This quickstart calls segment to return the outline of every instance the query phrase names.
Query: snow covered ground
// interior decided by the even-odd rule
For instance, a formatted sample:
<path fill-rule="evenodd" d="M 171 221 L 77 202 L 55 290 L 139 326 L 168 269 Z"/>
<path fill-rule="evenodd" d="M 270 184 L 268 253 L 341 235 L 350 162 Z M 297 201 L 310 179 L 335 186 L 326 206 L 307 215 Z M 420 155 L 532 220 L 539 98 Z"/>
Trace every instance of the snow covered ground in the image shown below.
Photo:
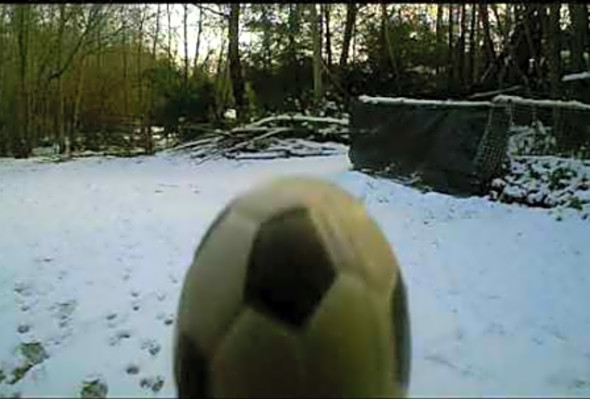
<path fill-rule="evenodd" d="M 467 395 L 590 396 L 590 289 L 590 221 L 568 214 L 559 222 L 546 210 L 491 202 L 482 198 L 459 199 L 436 193 L 423 194 L 414 189 L 352 171 L 346 155 L 264 161 L 221 160 L 195 165 L 188 155 L 161 154 L 154 157 L 116 159 L 88 158 L 62 163 L 42 163 L 39 159 L 21 160 L 0 159 L 0 341 L 0 395 L 45 396 L 79 396 L 85 381 L 99 380 L 108 387 L 108 396 L 173 397 L 171 346 L 175 310 L 184 273 L 192 258 L 194 249 L 214 216 L 232 196 L 270 178 L 287 174 L 313 174 L 336 182 L 362 200 L 382 227 L 398 255 L 408 286 L 413 338 L 413 356 L 410 396 Z M 26 356 L 37 364 L 29 370 L 22 369 Z"/>

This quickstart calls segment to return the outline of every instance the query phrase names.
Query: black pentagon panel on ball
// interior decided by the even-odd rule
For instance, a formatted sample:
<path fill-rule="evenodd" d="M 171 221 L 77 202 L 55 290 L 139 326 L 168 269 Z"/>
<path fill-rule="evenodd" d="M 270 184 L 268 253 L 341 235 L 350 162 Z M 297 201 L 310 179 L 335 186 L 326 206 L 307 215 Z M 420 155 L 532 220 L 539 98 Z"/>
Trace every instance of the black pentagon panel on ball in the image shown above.
<path fill-rule="evenodd" d="M 325 241 L 319 234 L 307 209 L 302 207 L 284 211 L 272 217 L 261 225 L 255 238 L 250 256 L 246 280 L 245 295 L 246 303 L 258 310 L 293 327 L 302 327 L 312 314 L 331 285 L 335 277 L 335 270 L 328 252 Z"/>

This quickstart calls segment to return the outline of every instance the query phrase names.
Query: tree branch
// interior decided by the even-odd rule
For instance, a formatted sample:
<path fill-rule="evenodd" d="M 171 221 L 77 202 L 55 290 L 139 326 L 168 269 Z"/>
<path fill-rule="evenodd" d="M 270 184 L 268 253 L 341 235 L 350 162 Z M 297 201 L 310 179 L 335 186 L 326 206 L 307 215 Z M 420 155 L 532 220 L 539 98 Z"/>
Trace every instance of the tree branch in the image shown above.
<path fill-rule="evenodd" d="M 203 4 L 197 3 L 191 3 L 202 11 L 206 11 L 222 17 L 226 19 L 227 20 L 229 20 L 229 15 L 219 11 L 214 10 Z"/>

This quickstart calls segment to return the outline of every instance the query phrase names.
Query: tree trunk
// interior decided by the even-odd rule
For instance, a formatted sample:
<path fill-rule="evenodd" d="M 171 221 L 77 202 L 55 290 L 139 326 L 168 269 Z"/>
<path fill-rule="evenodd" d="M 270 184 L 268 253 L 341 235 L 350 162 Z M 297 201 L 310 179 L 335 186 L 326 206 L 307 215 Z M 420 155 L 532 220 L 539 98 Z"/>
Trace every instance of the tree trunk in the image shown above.
<path fill-rule="evenodd" d="M 575 72 L 586 71 L 587 67 L 584 57 L 584 52 L 588 43 L 588 18 L 587 7 L 585 4 L 573 3 L 568 4 L 572 26 L 572 35 L 571 58 L 572 70 Z"/>
<path fill-rule="evenodd" d="M 313 77 L 314 97 L 316 104 L 319 104 L 323 95 L 321 61 L 321 39 L 319 29 L 319 21 L 317 13 L 316 4 L 309 4 L 312 34 L 313 56 Z"/>
<path fill-rule="evenodd" d="M 3 23 L 0 23 L 0 116 L 5 114 L 7 110 L 3 101 L 6 87 L 6 80 L 5 55 L 4 55 L 6 47 L 5 33 Z M 8 155 L 8 149 L 5 124 L 6 122 L 0 117 L 0 156 L 4 156 Z M 0 21 L 4 21 L 5 15 L 5 5 L 0 5 Z"/>
<path fill-rule="evenodd" d="M 436 45 L 437 51 L 442 48 L 443 40 L 443 31 L 442 24 L 443 10 L 444 6 L 441 3 L 437 4 L 436 31 Z M 436 66 L 436 74 L 438 78 L 440 75 L 440 64 L 437 59 Z"/>
<path fill-rule="evenodd" d="M 64 121 L 64 110 L 63 87 L 63 81 L 61 73 L 57 78 L 56 83 L 56 99 L 57 101 L 56 124 L 59 152 L 60 154 L 66 152 L 68 157 L 70 154 L 66 151 L 70 148 L 66 148 L 65 130 Z M 66 5 L 63 3 L 59 5 L 59 20 L 56 59 L 56 66 L 55 70 L 57 71 L 61 68 L 62 60 L 63 38 L 65 27 L 65 9 Z"/>
<path fill-rule="evenodd" d="M 86 57 L 82 54 L 80 61 L 79 71 L 77 79 L 76 91 L 73 108 L 72 117 L 72 121 L 69 134 L 70 141 L 74 147 L 77 142 L 77 138 L 79 131 L 80 114 L 81 104 L 83 89 L 84 79 L 85 65 L 85 61 Z"/>
<path fill-rule="evenodd" d="M 199 9 L 199 17 L 197 31 L 197 35 L 195 48 L 195 52 L 193 65 L 193 69 L 195 74 L 197 73 L 198 63 L 199 54 L 201 41 L 202 29 L 202 24 L 203 20 L 202 15 L 202 11 L 203 10 Z"/>
<path fill-rule="evenodd" d="M 343 39 L 342 50 L 339 63 L 341 68 L 345 67 L 347 65 L 351 40 L 357 12 L 357 5 L 354 3 L 347 3 L 347 7 L 345 27 Z"/>
<path fill-rule="evenodd" d="M 547 52 L 546 56 L 548 61 L 549 72 L 550 94 L 551 98 L 556 99 L 560 98 L 560 77 L 561 73 L 560 69 L 560 25 L 560 3 L 552 3 L 548 6 L 549 10 L 549 26 L 546 34 Z"/>
<path fill-rule="evenodd" d="M 239 52 L 239 21 L 240 3 L 232 3 L 230 7 L 230 17 L 228 35 L 228 40 L 229 44 L 228 49 L 228 57 L 233 96 L 236 106 L 237 116 L 239 120 L 246 120 L 246 109 L 244 101 L 244 95 L 245 91 L 244 82 L 242 76 Z"/>
<path fill-rule="evenodd" d="M 122 53 L 123 69 L 123 81 L 124 111 L 125 117 L 129 117 L 129 89 L 128 66 L 128 50 L 129 46 L 127 40 L 128 34 L 127 27 L 127 23 L 123 22 L 124 26 L 122 35 L 123 55 Z M 127 20 L 124 15 L 124 21 Z"/>
<path fill-rule="evenodd" d="M 142 55 L 143 57 L 143 33 L 145 12 L 147 7 L 147 5 L 140 9 L 138 32 L 137 67 L 138 95 L 138 109 L 140 124 L 140 136 L 145 143 L 144 146 L 148 147 L 148 135 L 145 128 L 145 112 L 143 90 Z"/>
<path fill-rule="evenodd" d="M 297 3 L 289 3 L 288 6 L 289 10 L 288 33 L 288 56 L 290 67 L 293 73 L 293 76 L 295 91 L 294 95 L 297 100 L 301 100 L 302 87 L 301 89 L 298 56 L 299 47 L 297 42 L 300 32 L 300 10 L 305 5 Z"/>
<path fill-rule="evenodd" d="M 159 2 L 157 6 L 156 16 L 156 20 L 155 33 L 152 48 L 152 56 L 155 62 L 157 53 L 156 54 L 157 47 L 157 43 L 159 35 L 160 27 L 160 23 L 161 5 Z"/>
<path fill-rule="evenodd" d="M 27 80 L 28 78 L 28 70 L 27 66 L 28 62 L 29 39 L 30 9 L 31 5 L 27 4 L 19 4 L 14 6 L 15 10 L 14 14 L 15 18 L 17 46 L 18 54 L 18 85 L 19 89 L 16 95 L 17 100 L 16 105 L 17 114 L 15 130 L 16 134 L 13 139 L 12 151 L 15 157 L 20 158 L 25 158 L 29 156 L 31 151 L 28 140 L 29 130 L 29 97 Z"/>
<path fill-rule="evenodd" d="M 484 38 L 485 56 L 485 69 L 493 62 L 494 62 L 496 57 L 490 31 L 490 27 L 488 10 L 488 6 L 484 3 L 479 3 Z"/>
<path fill-rule="evenodd" d="M 148 121 L 145 149 L 147 154 L 154 154 L 154 144 L 152 134 L 152 127 L 155 123 L 155 92 L 154 81 L 150 79 L 150 107 Z M 156 20 L 156 24 L 152 50 L 152 59 L 155 65 L 157 61 L 157 44 L 159 36 L 160 30 L 160 3 L 157 7 Z"/>
<path fill-rule="evenodd" d="M 331 4 L 327 3 L 323 4 L 324 14 L 325 34 L 326 60 L 328 68 L 331 68 L 332 64 L 331 35 L 330 26 L 330 12 Z"/>
<path fill-rule="evenodd" d="M 457 74 L 456 75 L 461 89 L 463 89 L 465 85 L 465 75 L 464 71 L 465 61 L 465 52 L 466 32 L 466 28 L 467 24 L 466 19 L 466 4 L 462 2 L 461 6 L 460 23 L 460 29 L 461 29 L 458 46 Z"/>
<path fill-rule="evenodd" d="M 189 67 L 188 44 L 187 22 L 188 16 L 188 7 L 187 3 L 183 3 L 183 11 L 184 9 L 183 18 L 184 45 L 184 86 L 185 92 L 188 88 L 188 75 Z"/>
<path fill-rule="evenodd" d="M 262 10 L 263 34 L 262 43 L 264 51 L 263 60 L 263 66 L 266 71 L 270 71 L 272 66 L 272 60 L 271 45 L 272 47 L 270 25 L 271 23 L 268 15 L 269 7 L 264 7 L 263 5 Z"/>
<path fill-rule="evenodd" d="M 168 33 L 168 59 L 170 63 L 170 65 L 171 69 L 173 64 L 172 45 L 172 35 L 171 16 L 170 5 L 168 2 L 166 5 L 167 16 L 167 20 L 168 24 L 167 23 Z"/>
<path fill-rule="evenodd" d="M 513 25 L 513 5 L 507 2 L 506 6 L 505 23 L 504 22 L 505 31 L 505 35 L 504 40 L 505 46 L 509 46 L 508 45 L 510 41 L 511 33 Z"/>
<path fill-rule="evenodd" d="M 224 63 L 227 64 L 226 60 L 224 60 L 226 44 L 227 39 L 226 35 L 222 35 L 222 42 L 219 48 L 218 60 L 216 69 L 215 94 L 216 115 L 219 117 L 223 114 L 225 106 L 225 101 L 223 87 L 226 76 L 225 72 L 227 68 L 224 69 Z"/>
<path fill-rule="evenodd" d="M 381 32 L 384 48 L 385 46 L 385 52 L 389 60 L 390 66 L 392 72 L 394 84 L 397 92 L 401 91 L 400 87 L 398 66 L 396 56 L 394 52 L 390 38 L 389 25 L 389 18 L 387 10 L 387 3 L 381 3 Z"/>
<path fill-rule="evenodd" d="M 454 9 L 453 4 L 449 4 L 448 19 L 449 23 L 448 28 L 448 47 L 447 68 L 448 90 L 453 91 L 454 87 L 454 83 L 453 79 L 454 75 L 454 48 L 453 44 L 454 40 L 453 34 L 454 26 L 453 13 Z"/>
<path fill-rule="evenodd" d="M 477 13 L 477 8 L 474 2 L 471 6 L 470 34 L 469 35 L 469 51 L 467 73 L 467 80 L 470 87 L 474 81 L 474 71 L 476 52 L 476 48 L 475 35 L 477 24 L 476 25 Z"/>

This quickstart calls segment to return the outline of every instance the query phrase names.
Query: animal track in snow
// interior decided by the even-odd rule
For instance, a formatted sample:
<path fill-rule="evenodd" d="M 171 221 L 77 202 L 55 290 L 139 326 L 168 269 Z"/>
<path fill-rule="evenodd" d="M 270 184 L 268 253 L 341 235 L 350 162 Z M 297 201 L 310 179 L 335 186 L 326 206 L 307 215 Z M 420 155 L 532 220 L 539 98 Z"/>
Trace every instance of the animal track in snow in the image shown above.
<path fill-rule="evenodd" d="M 112 346 L 118 345 L 121 341 L 125 340 L 130 338 L 132 334 L 130 330 L 118 330 L 109 340 L 109 345 Z"/>
<path fill-rule="evenodd" d="M 140 380 L 140 386 L 143 388 L 151 389 L 154 393 L 156 393 L 160 391 L 164 384 L 164 379 L 163 377 L 158 375 L 159 376 L 153 377 L 145 377 Z"/>
<path fill-rule="evenodd" d="M 156 341 L 152 339 L 144 339 L 139 347 L 143 350 L 146 350 L 153 356 L 157 355 L 160 351 L 161 349 L 161 345 Z"/>

